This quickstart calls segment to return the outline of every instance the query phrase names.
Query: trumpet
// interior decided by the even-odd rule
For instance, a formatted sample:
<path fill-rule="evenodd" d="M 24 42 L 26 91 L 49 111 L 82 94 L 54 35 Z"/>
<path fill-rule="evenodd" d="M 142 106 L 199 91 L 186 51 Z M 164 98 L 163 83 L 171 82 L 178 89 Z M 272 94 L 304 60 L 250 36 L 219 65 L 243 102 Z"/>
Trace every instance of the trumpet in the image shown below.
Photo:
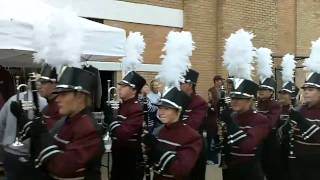
<path fill-rule="evenodd" d="M 116 111 L 120 108 L 119 107 L 120 102 L 118 98 L 119 98 L 117 90 L 117 88 L 113 86 L 111 88 L 111 80 L 108 80 L 107 83 L 107 87 L 108 91 L 107 96 L 107 104 L 110 105 L 113 110 Z M 114 92 L 113 93 L 113 94 L 110 93 Z M 112 95 L 112 100 L 111 98 Z"/>

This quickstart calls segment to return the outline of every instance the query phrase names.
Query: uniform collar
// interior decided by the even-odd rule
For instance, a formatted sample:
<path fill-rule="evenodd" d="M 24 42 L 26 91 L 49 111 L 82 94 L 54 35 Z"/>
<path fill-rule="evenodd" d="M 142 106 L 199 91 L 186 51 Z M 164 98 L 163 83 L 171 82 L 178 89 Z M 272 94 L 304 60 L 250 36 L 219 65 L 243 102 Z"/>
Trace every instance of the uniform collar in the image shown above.
<path fill-rule="evenodd" d="M 80 118 L 85 114 L 86 114 L 90 111 L 89 108 L 85 108 L 79 112 L 71 118 L 69 116 L 66 120 L 66 122 L 71 122 L 69 123 L 74 122 L 76 121 L 76 120 Z"/>
<path fill-rule="evenodd" d="M 180 119 L 176 122 L 171 124 L 165 124 L 165 128 L 169 129 L 173 129 L 177 127 L 182 125 L 183 124 Z"/>
<path fill-rule="evenodd" d="M 122 102 L 124 103 L 131 103 L 137 101 L 137 97 L 132 97 L 134 98 L 131 98 L 125 101 Z"/>
<path fill-rule="evenodd" d="M 239 118 L 243 118 L 249 116 L 251 116 L 253 112 L 253 109 L 250 109 L 246 111 L 241 113 L 237 113 L 237 115 Z"/>

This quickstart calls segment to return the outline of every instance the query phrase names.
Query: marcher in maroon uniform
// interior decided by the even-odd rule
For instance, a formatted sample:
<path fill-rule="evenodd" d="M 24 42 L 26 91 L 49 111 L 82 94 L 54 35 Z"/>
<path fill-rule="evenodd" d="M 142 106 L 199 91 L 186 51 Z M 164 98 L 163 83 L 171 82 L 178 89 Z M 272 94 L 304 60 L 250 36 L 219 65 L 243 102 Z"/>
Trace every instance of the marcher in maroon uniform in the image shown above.
<path fill-rule="evenodd" d="M 30 123 L 31 145 L 31 158 L 33 158 L 37 168 L 42 167 L 50 178 L 47 179 L 63 179 L 67 178 L 93 180 L 100 180 L 101 176 L 100 169 L 101 159 L 104 149 L 101 133 L 97 129 L 97 124 L 91 117 L 90 107 L 92 102 L 90 92 L 94 90 L 95 76 L 89 72 L 78 68 L 68 67 L 63 72 L 60 78 L 59 82 L 54 91 L 57 95 L 56 101 L 59 108 L 59 113 L 66 117 L 56 122 L 54 126 L 49 133 L 45 123 L 45 119 L 41 115 L 39 119 L 35 119 Z"/>
<path fill-rule="evenodd" d="M 144 78 L 134 71 L 130 71 L 119 83 L 118 93 L 122 101 L 118 113 L 115 118 L 112 119 L 110 125 L 110 129 L 112 140 L 112 163 L 111 180 L 143 180 L 143 167 L 141 167 L 142 160 L 142 156 L 140 138 L 142 131 L 142 127 L 144 116 L 142 106 L 138 101 L 137 97 L 139 92 L 146 82 Z"/>
<path fill-rule="evenodd" d="M 42 67 L 40 74 L 41 76 L 39 80 L 40 81 L 40 85 L 39 92 L 41 96 L 47 99 L 48 105 L 42 110 L 47 126 L 49 130 L 54 126 L 55 122 L 59 120 L 62 117 L 59 113 L 59 109 L 55 100 L 57 94 L 53 94 L 53 92 L 56 86 L 57 80 L 57 76 L 56 69 L 45 63 Z"/>
<path fill-rule="evenodd" d="M 233 180 L 237 179 L 246 180 L 264 180 L 264 175 L 261 166 L 260 154 L 262 142 L 267 136 L 269 132 L 269 126 L 268 119 L 264 116 L 255 112 L 252 108 L 252 99 L 253 99 L 258 87 L 255 83 L 249 80 L 234 78 L 235 89 L 232 90 L 231 95 L 231 104 L 233 112 L 229 110 L 223 110 L 221 117 L 226 124 L 226 132 L 223 132 L 224 136 L 224 143 L 223 152 L 225 156 L 224 160 L 226 165 L 223 170 L 223 180 Z"/>
<path fill-rule="evenodd" d="M 271 131 L 268 137 L 264 143 L 262 151 L 262 166 L 264 171 L 266 175 L 267 180 L 273 180 L 282 179 L 281 162 L 280 163 L 281 155 L 280 144 L 277 137 L 277 129 L 279 126 L 279 122 L 281 111 L 281 106 L 273 97 L 274 91 L 275 93 L 276 84 L 275 80 L 271 78 L 267 78 L 262 82 L 260 82 L 258 93 L 258 100 L 257 111 L 265 115 L 269 120 L 270 127 Z"/>
<path fill-rule="evenodd" d="M 159 118 L 163 124 L 154 130 L 153 133 L 146 134 L 143 138 L 143 143 L 149 151 L 149 157 L 154 170 L 154 180 L 161 180 L 172 179 L 179 180 L 186 180 L 190 179 L 190 174 L 196 163 L 202 147 L 202 142 L 201 137 L 198 132 L 193 129 L 188 125 L 186 125 L 182 119 L 182 113 L 189 101 L 190 97 L 183 92 L 174 87 L 166 91 L 158 104 L 159 108 Z"/>
<path fill-rule="evenodd" d="M 292 127 L 289 119 L 289 115 L 291 108 L 295 107 L 296 103 L 296 97 L 299 91 L 299 88 L 295 86 L 295 84 L 289 81 L 284 83 L 279 93 L 278 97 L 279 103 L 281 106 L 282 111 L 280 117 L 279 127 L 277 131 L 278 136 L 281 146 L 280 151 L 281 149 L 280 156 L 281 154 L 280 163 L 280 172 L 279 176 L 281 176 L 283 180 L 287 180 L 291 179 L 289 175 L 289 166 L 292 165 L 288 162 L 293 158 L 295 158 L 294 154 L 293 153 L 293 141 L 291 140 L 290 133 Z"/>
<path fill-rule="evenodd" d="M 319 165 L 320 157 L 320 119 L 319 121 L 320 113 L 320 74 L 316 72 L 312 72 L 308 77 L 302 88 L 304 89 L 303 94 L 304 104 L 298 111 L 294 110 L 291 110 L 289 115 L 290 117 L 291 123 L 295 124 L 293 128 L 294 128 L 294 133 L 293 137 L 294 145 L 294 154 L 296 158 L 292 162 L 293 164 L 291 169 L 289 170 L 291 175 L 292 179 L 316 180 L 320 179 L 320 163 Z"/>
<path fill-rule="evenodd" d="M 180 87 L 183 92 L 184 92 L 191 97 L 191 101 L 190 102 L 187 106 L 184 114 L 183 115 L 183 121 L 197 131 L 201 133 L 202 132 L 206 117 L 208 108 L 208 106 L 205 100 L 195 92 L 195 89 L 197 82 L 199 74 L 196 70 L 189 69 L 184 78 L 185 78 L 184 83 L 181 83 Z"/>
<path fill-rule="evenodd" d="M 208 107 L 208 105 L 206 101 L 200 96 L 196 94 L 195 89 L 197 82 L 199 74 L 197 71 L 190 69 L 189 70 L 184 77 L 184 83 L 181 83 L 180 87 L 183 92 L 184 92 L 191 97 L 191 101 L 190 102 L 187 106 L 185 111 L 183 114 L 183 122 L 187 124 L 195 130 L 198 131 L 201 136 L 202 136 L 202 134 L 207 115 Z M 201 148 L 201 153 L 198 160 L 196 165 L 193 170 L 191 174 L 191 178 L 189 179 L 201 180 L 205 180 L 206 164 L 205 146 L 203 146 L 202 150 Z M 204 142 L 203 145 L 205 144 Z"/>

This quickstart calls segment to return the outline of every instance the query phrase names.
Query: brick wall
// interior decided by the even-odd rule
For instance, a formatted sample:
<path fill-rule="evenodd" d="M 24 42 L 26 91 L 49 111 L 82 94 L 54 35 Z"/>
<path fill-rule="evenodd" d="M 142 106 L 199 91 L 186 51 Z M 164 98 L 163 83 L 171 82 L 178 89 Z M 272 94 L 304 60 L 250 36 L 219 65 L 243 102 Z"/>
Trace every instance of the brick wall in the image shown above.
<path fill-rule="evenodd" d="M 276 51 L 277 27 L 277 5 L 276 0 L 236 0 L 238 1 L 230 0 L 219 0 L 218 3 L 219 10 L 217 15 L 218 21 L 218 38 L 217 42 L 218 48 L 217 71 L 219 73 L 225 74 L 225 69 L 221 66 L 221 62 L 225 43 L 225 39 L 229 37 L 231 33 L 241 28 L 253 32 L 256 36 L 253 41 L 255 47 L 266 47 Z"/>
<path fill-rule="evenodd" d="M 167 27 L 161 26 L 147 25 L 134 23 L 130 23 L 117 21 L 105 20 L 104 23 L 105 24 L 116 27 L 122 28 L 126 30 L 127 34 L 127 36 L 130 31 L 137 32 L 141 32 L 144 37 L 145 43 L 146 41 L 146 46 L 144 54 L 144 63 L 149 64 L 160 64 L 162 59 L 160 59 L 160 55 L 162 54 L 162 49 L 166 40 L 166 37 L 168 33 L 172 30 L 176 31 L 180 31 L 182 29 L 178 28 Z M 148 84 L 153 79 L 154 79 L 157 73 L 153 72 L 139 72 L 147 81 Z M 119 71 L 116 75 L 116 81 L 118 81 L 123 78 L 122 77 L 121 73 Z M 118 58 L 111 61 L 119 62 Z"/>
<path fill-rule="evenodd" d="M 169 8 L 182 9 L 183 7 L 183 0 L 120 0 L 118 1 L 123 1 L 135 3 L 138 3 L 151 5 L 165 7 Z"/>
<path fill-rule="evenodd" d="M 148 4 L 157 6 L 181 9 L 184 11 L 184 30 L 193 32 L 193 38 L 196 43 L 196 49 L 192 57 L 193 68 L 201 73 L 200 74 L 197 90 L 199 94 L 206 98 L 207 94 L 206 91 L 212 84 L 212 76 L 217 74 L 228 75 L 225 69 L 222 65 L 222 56 L 224 49 L 225 40 L 233 32 L 241 28 L 255 33 L 254 44 L 255 47 L 266 47 L 272 49 L 274 55 L 281 56 L 287 53 L 293 53 L 299 56 L 309 55 L 311 45 L 310 40 L 316 40 L 320 35 L 320 0 L 237 0 L 238 1 L 230 0 L 158 0 L 124 0 L 130 2 Z M 168 27 L 147 25 L 106 20 L 105 24 L 126 29 L 128 31 L 139 31 L 144 34 L 147 45 L 144 57 L 146 63 L 159 64 L 161 61 L 159 57 L 168 32 L 171 30 L 180 30 L 182 29 Z M 302 84 L 304 79 L 305 72 L 301 69 L 299 69 L 296 77 L 298 84 Z M 148 82 L 154 78 L 155 73 L 143 73 L 147 78 Z M 279 66 L 281 62 L 281 58 L 276 58 L 275 62 L 275 66 Z"/>
<path fill-rule="evenodd" d="M 279 0 L 277 3 L 277 33 L 276 32 L 277 38 L 277 43 L 275 51 L 274 49 L 276 55 L 282 56 L 286 54 L 287 53 L 295 54 L 296 52 L 296 4 L 296 0 Z"/>
<path fill-rule="evenodd" d="M 300 55 L 306 55 L 308 56 L 310 52 L 311 42 L 319 38 L 320 36 L 320 0 L 297 0 L 297 54 Z"/>
<path fill-rule="evenodd" d="M 178 28 L 167 27 L 161 26 L 147 25 L 143 24 L 131 23 L 116 21 L 105 20 L 104 23 L 111 26 L 122 28 L 126 30 L 127 34 L 127 36 L 130 31 L 137 32 L 141 32 L 141 33 L 144 37 L 145 43 L 146 41 L 146 46 L 144 56 L 144 63 L 151 64 L 160 64 L 161 62 L 160 56 L 162 52 L 161 51 L 165 43 L 167 34 L 172 30 L 176 31 L 180 31 L 182 29 Z"/>
<path fill-rule="evenodd" d="M 192 32 L 193 36 L 193 40 L 195 41 L 196 49 L 193 54 L 191 62 L 192 62 L 192 68 L 200 72 L 199 80 L 198 82 L 197 93 L 207 99 L 207 91 L 210 86 L 212 86 L 212 77 L 216 72 L 215 67 L 216 69 L 215 59 L 216 61 L 216 25 L 217 27 L 216 16 L 217 5 L 216 1 L 200 0 L 184 0 L 184 30 Z"/>

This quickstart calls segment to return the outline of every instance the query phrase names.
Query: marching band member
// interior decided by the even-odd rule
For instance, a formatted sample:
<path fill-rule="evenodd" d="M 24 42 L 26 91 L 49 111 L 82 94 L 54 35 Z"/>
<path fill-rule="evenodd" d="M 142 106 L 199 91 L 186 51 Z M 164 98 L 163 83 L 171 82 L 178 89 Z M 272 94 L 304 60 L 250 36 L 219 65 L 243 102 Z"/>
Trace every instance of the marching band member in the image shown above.
<path fill-rule="evenodd" d="M 199 74 L 198 72 L 192 69 L 189 69 L 186 73 L 185 78 L 184 76 L 184 81 L 180 86 L 181 90 L 187 94 L 191 97 L 191 101 L 188 105 L 183 116 L 184 116 L 184 120 L 186 124 L 187 124 L 197 131 L 201 133 L 203 128 L 208 106 L 205 100 L 200 96 L 196 94 L 195 90 Z"/>
<path fill-rule="evenodd" d="M 190 126 L 186 125 L 182 119 L 182 115 L 184 108 L 186 108 L 188 101 L 191 98 L 183 92 L 174 87 L 167 91 L 166 91 L 158 104 L 159 110 L 159 117 L 163 125 L 159 126 L 151 133 L 144 135 L 143 142 L 149 150 L 149 156 L 154 172 L 154 180 L 160 180 L 173 179 L 186 180 L 190 178 L 190 174 L 198 158 L 202 145 L 201 137 L 198 132 L 191 128 Z"/>
<path fill-rule="evenodd" d="M 281 145 L 280 161 L 281 169 L 278 171 L 282 174 L 278 174 L 278 177 L 284 180 L 289 179 L 289 171 L 290 161 L 295 158 L 294 153 L 294 149 L 293 143 L 294 143 L 292 135 L 293 135 L 293 128 L 292 123 L 290 123 L 289 115 L 291 108 L 296 107 L 296 102 L 297 96 L 299 92 L 299 88 L 294 84 L 294 70 L 296 66 L 295 64 L 294 55 L 286 54 L 283 58 L 283 60 L 281 64 L 282 68 L 282 79 L 283 83 L 282 87 L 279 91 L 278 98 L 279 103 L 281 106 L 282 111 L 280 117 L 278 132 L 278 137 L 280 141 Z"/>
<path fill-rule="evenodd" d="M 118 113 L 113 115 L 114 117 L 109 125 L 112 139 L 112 161 L 111 180 L 123 180 L 127 179 L 138 180 L 143 180 L 143 168 L 141 168 L 142 155 L 140 142 L 140 138 L 142 130 L 142 126 L 144 118 L 143 110 L 141 105 L 138 100 L 138 94 L 146 82 L 144 78 L 140 75 L 134 71 L 130 71 L 119 83 L 118 94 L 122 101 L 118 109 Z"/>
<path fill-rule="evenodd" d="M 144 116 L 143 105 L 138 101 L 138 96 L 141 90 L 146 83 L 146 80 L 140 75 L 134 71 L 138 65 L 142 63 L 143 59 L 142 55 L 145 45 L 142 35 L 138 32 L 130 32 L 126 44 L 126 51 L 127 55 L 122 60 L 123 70 L 125 74 L 123 78 L 118 84 L 118 95 L 122 102 L 117 111 L 111 108 L 110 104 L 107 105 L 108 111 L 107 116 L 111 117 L 109 125 L 110 134 L 112 139 L 112 161 L 111 180 L 141 180 L 144 178 L 144 174 L 142 164 L 142 155 L 141 138 Z"/>
<path fill-rule="evenodd" d="M 191 175 L 198 159 L 203 145 L 200 134 L 194 128 L 198 128 L 201 126 L 201 122 L 196 119 L 190 119 L 190 126 L 186 124 L 189 120 L 185 121 L 183 120 L 183 116 L 192 96 L 189 89 L 184 86 L 188 86 L 191 89 L 193 85 L 182 83 L 195 83 L 198 73 L 194 71 L 188 73 L 193 73 L 192 77 L 187 74 L 190 67 L 190 57 L 194 48 L 194 43 L 190 32 L 175 32 L 171 31 L 167 37 L 167 41 L 163 50 L 165 53 L 159 73 L 157 77 L 165 86 L 165 90 L 157 106 L 159 107 L 158 116 L 162 124 L 151 132 L 147 132 L 143 137 L 143 144 L 149 156 L 149 160 L 153 167 L 155 180 L 170 179 L 185 180 L 192 179 Z M 187 89 L 191 96 L 189 96 L 184 92 L 179 89 L 180 87 L 186 91 Z"/>
<path fill-rule="evenodd" d="M 281 112 L 281 108 L 279 103 L 274 100 L 273 96 L 275 92 L 276 88 L 276 81 L 272 77 L 272 63 L 271 50 L 267 48 L 260 48 L 255 52 L 257 53 L 258 73 L 260 81 L 258 93 L 258 100 L 257 111 L 265 115 L 269 119 L 270 129 L 272 129 L 270 134 L 264 143 L 262 151 L 262 166 L 264 171 L 266 175 L 267 180 L 271 180 L 282 179 L 281 174 L 282 174 L 280 160 L 280 145 L 276 135 L 277 129 L 279 125 L 279 121 Z"/>
<path fill-rule="evenodd" d="M 55 68 L 59 73 L 58 83 L 55 88 L 53 93 L 56 94 L 56 101 L 61 119 L 54 123 L 52 129 L 48 130 L 45 117 L 36 109 L 35 118 L 30 122 L 25 122 L 26 131 L 28 128 L 31 139 L 31 144 L 30 153 L 35 167 L 41 169 L 49 177 L 41 179 L 70 179 L 101 180 L 101 174 L 100 169 L 101 163 L 101 159 L 104 152 L 104 147 L 102 138 L 102 134 L 96 122 L 92 117 L 91 110 L 94 102 L 93 95 L 97 89 L 97 77 L 91 72 L 81 69 L 81 61 L 82 48 L 84 44 L 83 27 L 76 21 L 71 21 L 63 16 L 67 14 L 75 19 L 75 15 L 62 9 L 57 16 L 50 14 L 46 17 L 40 20 L 34 26 L 34 32 L 37 33 L 34 46 L 36 51 L 34 58 L 35 62 L 39 62 L 46 63 Z M 60 35 L 58 39 L 51 36 L 55 33 Z M 45 23 L 47 28 L 42 28 Z"/>
<path fill-rule="evenodd" d="M 258 85 L 251 80 L 251 75 L 253 56 L 254 55 L 252 42 L 253 34 L 244 31 L 241 29 L 229 37 L 226 41 L 225 51 L 223 56 L 224 60 L 224 64 L 228 70 L 229 74 L 234 77 L 233 82 L 234 85 L 230 95 L 231 97 L 231 102 L 232 112 L 226 108 L 221 114 L 221 119 L 225 124 L 221 123 L 222 129 L 222 141 L 223 145 L 222 150 L 223 156 L 223 180 L 230 180 L 240 179 L 245 180 L 264 180 L 264 175 L 261 167 L 260 156 L 260 147 L 270 131 L 268 119 L 265 116 L 255 112 L 252 108 L 254 98 L 258 89 Z"/>
<path fill-rule="evenodd" d="M 74 178 L 96 180 L 101 179 L 100 168 L 101 159 L 104 149 L 101 132 L 98 131 L 96 122 L 91 117 L 91 111 L 89 110 L 92 105 L 92 100 L 90 94 L 94 89 L 95 76 L 90 72 L 74 67 L 65 68 L 53 93 L 57 94 L 56 101 L 59 109 L 59 113 L 64 117 L 55 123 L 53 127 L 49 132 L 45 122 L 45 118 L 40 114 L 36 119 L 33 119 L 31 123 L 25 122 L 25 126 L 30 126 L 31 146 L 31 157 L 34 161 L 35 167 L 44 169 L 49 179 Z"/>
<path fill-rule="evenodd" d="M 201 136 L 203 131 L 204 126 L 207 114 L 208 106 L 207 102 L 200 96 L 196 94 L 195 90 L 199 74 L 198 72 L 192 69 L 189 69 L 184 77 L 184 81 L 180 86 L 181 90 L 191 97 L 191 100 L 187 106 L 183 115 L 183 119 L 182 120 L 188 125 L 195 130 L 198 131 Z M 206 165 L 205 148 L 203 147 L 201 151 L 201 154 L 195 167 L 191 175 L 191 179 L 203 180 L 205 179 Z"/>
<path fill-rule="evenodd" d="M 311 72 L 307 76 L 304 85 L 302 86 L 304 103 L 301 108 L 297 110 L 291 109 L 289 115 L 291 121 L 294 125 L 293 140 L 294 150 L 294 154 L 296 158 L 292 161 L 293 163 L 290 169 L 291 178 L 294 179 L 316 180 L 320 178 L 320 173 L 319 171 L 320 167 L 319 163 L 320 151 L 320 125 L 319 121 L 320 113 L 320 70 L 319 66 L 320 38 L 318 40 L 312 43 L 312 47 L 311 51 L 310 58 L 305 61 L 303 65 Z"/>
<path fill-rule="evenodd" d="M 40 74 L 40 80 L 39 78 L 40 83 L 39 94 L 43 97 L 47 99 L 48 105 L 42 110 L 48 129 L 50 129 L 54 126 L 55 122 L 59 120 L 61 117 L 59 113 L 59 109 L 55 100 L 56 96 L 56 94 L 52 94 L 56 86 L 57 80 L 57 76 L 56 69 L 45 63 L 42 67 Z"/>

